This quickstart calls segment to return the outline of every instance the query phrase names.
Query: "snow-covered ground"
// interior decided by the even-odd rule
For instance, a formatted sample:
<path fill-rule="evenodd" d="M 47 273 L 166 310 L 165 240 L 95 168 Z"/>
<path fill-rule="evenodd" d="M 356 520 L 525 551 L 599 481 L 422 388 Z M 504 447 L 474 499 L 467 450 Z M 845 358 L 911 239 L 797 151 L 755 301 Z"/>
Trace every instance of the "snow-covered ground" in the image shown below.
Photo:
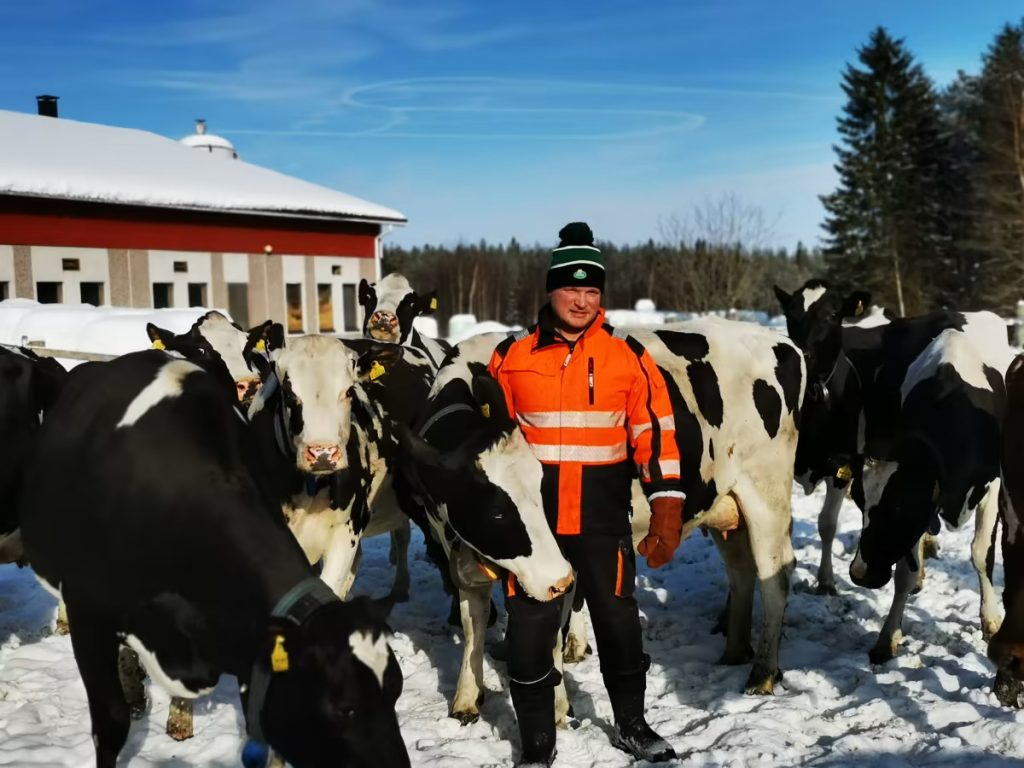
<path fill-rule="evenodd" d="M 866 655 L 887 609 L 892 589 L 874 593 L 851 586 L 844 577 L 855 544 L 860 515 L 847 501 L 835 547 L 842 594 L 835 598 L 809 594 L 820 552 L 815 520 L 822 496 L 805 497 L 796 491 L 794 541 L 798 562 L 782 648 L 785 677 L 775 697 L 755 698 L 740 694 L 748 668 L 715 666 L 724 639 L 709 633 L 727 591 L 723 568 L 710 540 L 697 535 L 686 542 L 673 564 L 658 572 L 640 568 L 638 595 L 644 619 L 646 648 L 654 659 L 648 686 L 649 719 L 676 747 L 683 765 L 731 766 L 856 765 L 992 766 L 1019 765 L 1024 755 L 1024 714 L 1000 708 L 990 691 L 992 671 L 979 630 L 977 582 L 968 560 L 971 529 L 941 534 L 941 560 L 929 561 L 925 590 L 910 602 L 904 629 L 907 635 L 897 661 L 872 669 Z M 88 766 L 93 760 L 87 705 L 68 637 L 51 635 L 56 604 L 27 570 L 5 565 L 0 573 L 0 766 Z M 394 609 L 391 621 L 396 633 L 393 643 L 406 679 L 398 713 L 413 765 L 475 768 L 511 765 L 516 728 L 505 686 L 504 664 L 486 658 L 487 696 L 479 723 L 463 727 L 446 715 L 461 661 L 457 635 L 447 625 L 448 602 L 417 534 L 412 548 L 413 600 Z M 196 704 L 195 738 L 180 744 L 162 734 L 169 698 L 157 689 L 149 718 L 134 724 L 121 763 L 132 766 L 239 766 L 243 727 L 235 681 L 226 678 L 213 694 Z M 595 656 L 566 670 L 579 728 L 559 732 L 557 767 L 624 766 L 630 762 L 609 744 L 610 712 Z M 390 586 L 386 536 L 369 541 L 356 591 L 383 596 Z"/>

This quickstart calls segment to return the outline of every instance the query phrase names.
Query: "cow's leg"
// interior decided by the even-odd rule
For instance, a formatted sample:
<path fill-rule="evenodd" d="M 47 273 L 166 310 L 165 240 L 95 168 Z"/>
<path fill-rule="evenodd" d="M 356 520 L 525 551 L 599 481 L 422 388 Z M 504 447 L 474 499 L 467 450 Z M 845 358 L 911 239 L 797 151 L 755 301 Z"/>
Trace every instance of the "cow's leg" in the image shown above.
<path fill-rule="evenodd" d="M 130 709 L 131 719 L 138 720 L 145 714 L 147 706 L 147 696 L 143 682 L 145 675 L 136 652 L 126 646 L 122 646 L 119 650 L 119 677 L 123 692 Z"/>
<path fill-rule="evenodd" d="M 834 483 L 834 479 L 830 478 L 826 483 L 826 493 L 823 505 L 818 517 L 817 525 L 822 548 L 816 592 L 819 595 L 833 595 L 837 594 L 832 562 L 832 548 L 837 530 L 839 513 L 846 494 L 846 488 L 837 488 Z"/>
<path fill-rule="evenodd" d="M 62 598 L 58 602 L 55 631 L 55 634 L 62 635 L 66 635 L 70 632 L 66 605 Z"/>
<path fill-rule="evenodd" d="M 410 582 L 410 575 L 408 565 L 408 552 L 411 536 L 410 523 L 406 520 L 396 528 L 390 532 L 391 541 L 390 554 L 391 561 L 395 568 L 395 577 L 391 592 L 391 599 L 396 602 L 405 602 L 409 600 Z"/>
<path fill-rule="evenodd" d="M 479 718 L 479 706 L 482 702 L 484 694 L 483 681 L 483 663 L 484 645 L 490 601 L 491 585 L 459 590 L 460 611 L 464 636 L 464 645 L 463 658 L 455 694 L 449 715 L 464 725 L 474 722 Z"/>
<path fill-rule="evenodd" d="M 874 646 L 869 652 L 869 658 L 872 664 L 882 664 L 894 658 L 899 644 L 902 638 L 902 622 L 907 602 L 916 582 L 916 572 L 912 570 L 908 562 L 908 557 L 903 557 L 895 567 L 894 586 L 894 594 L 889 613 L 881 630 Z"/>
<path fill-rule="evenodd" d="M 554 710 L 556 727 L 566 727 L 571 711 L 571 706 L 568 696 L 563 672 L 564 668 L 563 636 L 561 630 L 557 637 L 553 652 L 554 667 L 559 674 L 560 680 L 554 690 Z"/>
<path fill-rule="evenodd" d="M 779 648 L 790 585 L 790 580 L 795 560 L 791 540 L 791 520 L 788 493 L 784 497 L 781 490 L 776 504 L 768 504 L 761 494 L 751 491 L 739 494 L 738 499 L 749 536 L 749 543 L 761 590 L 764 618 L 762 635 L 745 688 L 745 693 L 765 695 L 774 693 L 774 686 L 782 677 L 779 665 Z"/>
<path fill-rule="evenodd" d="M 711 534 L 725 565 L 729 583 L 729 591 L 724 622 L 724 632 L 726 636 L 726 648 L 718 663 L 729 665 L 747 664 L 754 656 L 751 644 L 751 626 L 756 572 L 746 527 L 728 534 L 727 538 L 712 528 Z M 718 623 L 723 623 L 721 615 Z"/>
<path fill-rule="evenodd" d="M 914 553 L 918 567 L 916 572 L 915 583 L 911 593 L 917 595 L 923 588 L 925 577 L 925 565 L 924 561 L 925 557 L 926 541 L 927 533 L 917 541 L 914 549 Z"/>
<path fill-rule="evenodd" d="M 925 559 L 939 559 L 940 547 L 938 542 L 938 538 L 927 532 L 923 538 L 922 552 Z"/>
<path fill-rule="evenodd" d="M 992 579 L 994 566 L 995 538 L 1001 481 L 998 477 L 990 485 L 988 490 L 977 508 L 975 515 L 975 534 L 972 542 L 971 553 L 972 563 L 978 575 L 980 590 L 980 617 L 983 638 L 987 641 L 998 631 L 1001 624 L 1001 618 L 996 594 Z"/>
<path fill-rule="evenodd" d="M 581 592 L 577 591 L 575 595 L 569 620 L 563 657 L 566 664 L 578 663 L 584 661 L 586 657 L 593 652 L 588 642 L 588 636 L 586 616 L 584 612 L 584 600 Z"/>
<path fill-rule="evenodd" d="M 72 626 L 71 639 L 75 658 L 86 690 L 91 718 L 97 768 L 114 768 L 117 756 L 126 741 L 130 725 L 130 711 L 120 685 L 118 670 L 119 642 L 115 626 L 98 615 L 87 610 L 72 607 L 69 611 Z"/>

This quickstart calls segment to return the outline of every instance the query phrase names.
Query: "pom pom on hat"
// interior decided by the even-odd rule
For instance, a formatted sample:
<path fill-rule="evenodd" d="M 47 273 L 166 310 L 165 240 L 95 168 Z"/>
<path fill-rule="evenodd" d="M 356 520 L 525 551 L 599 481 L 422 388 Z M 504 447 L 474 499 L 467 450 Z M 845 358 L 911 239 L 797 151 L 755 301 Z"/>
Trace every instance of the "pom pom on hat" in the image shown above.
<path fill-rule="evenodd" d="M 570 222 L 559 231 L 560 242 L 558 247 L 553 250 L 546 281 L 546 288 L 548 292 L 565 287 L 594 287 L 603 291 L 605 283 L 605 271 L 603 257 L 600 250 L 593 245 L 594 239 L 593 232 L 585 222 Z"/>

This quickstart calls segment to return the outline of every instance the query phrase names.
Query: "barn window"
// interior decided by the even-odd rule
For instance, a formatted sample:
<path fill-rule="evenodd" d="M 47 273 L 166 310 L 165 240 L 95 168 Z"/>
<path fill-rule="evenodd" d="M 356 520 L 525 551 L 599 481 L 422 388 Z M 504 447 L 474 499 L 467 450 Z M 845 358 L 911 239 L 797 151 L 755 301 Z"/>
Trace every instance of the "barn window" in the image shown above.
<path fill-rule="evenodd" d="M 9 282 L 5 281 L 0 281 L 0 301 L 10 298 L 9 287 Z"/>
<path fill-rule="evenodd" d="M 80 271 L 80 259 L 76 258 L 62 258 L 62 271 Z"/>
<path fill-rule="evenodd" d="M 188 265 L 186 261 L 173 261 L 173 272 L 178 273 L 187 273 L 188 269 Z"/>
<path fill-rule="evenodd" d="M 285 285 L 286 291 L 287 317 L 287 327 L 288 333 L 296 334 L 304 332 L 301 283 L 291 283 Z"/>
<path fill-rule="evenodd" d="M 206 283 L 188 283 L 188 295 L 189 307 L 207 307 L 207 287 Z"/>
<path fill-rule="evenodd" d="M 153 308 L 158 309 L 171 307 L 173 304 L 173 284 L 169 283 L 154 283 L 152 287 L 153 303 Z"/>
<path fill-rule="evenodd" d="M 90 304 L 94 306 L 100 306 L 104 304 L 103 293 L 104 284 L 101 282 L 82 282 L 80 285 L 80 301 L 84 304 Z"/>
<path fill-rule="evenodd" d="M 36 282 L 36 298 L 39 303 L 47 304 L 50 303 L 61 303 L 63 299 L 63 285 L 59 282 Z"/>
<path fill-rule="evenodd" d="M 342 273 L 342 265 L 332 265 L 331 270 L 331 274 L 335 276 L 340 276 Z"/>
<path fill-rule="evenodd" d="M 319 330 L 321 333 L 330 332 L 335 332 L 334 321 L 332 295 L 332 284 L 317 284 L 318 299 L 319 321 Z"/>
<path fill-rule="evenodd" d="M 251 321 L 249 317 L 248 300 L 248 283 L 227 283 L 228 301 L 228 310 L 235 322 L 245 328 L 250 327 Z"/>
<path fill-rule="evenodd" d="M 342 289 L 344 331 L 358 331 L 357 314 L 356 289 L 355 284 L 343 284 Z"/>

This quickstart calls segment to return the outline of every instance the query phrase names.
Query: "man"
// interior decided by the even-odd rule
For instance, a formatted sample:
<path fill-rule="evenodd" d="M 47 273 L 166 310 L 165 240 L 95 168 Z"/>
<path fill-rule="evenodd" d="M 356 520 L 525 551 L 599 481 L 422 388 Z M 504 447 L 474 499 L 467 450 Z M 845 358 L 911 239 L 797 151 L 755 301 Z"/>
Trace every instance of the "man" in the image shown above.
<path fill-rule="evenodd" d="M 676 757 L 672 747 L 649 727 L 643 714 L 648 658 L 643 652 L 638 609 L 634 596 L 635 564 L 630 532 L 631 482 L 638 474 L 653 509 L 650 531 L 638 548 L 653 568 L 669 562 L 680 543 L 684 496 L 680 487 L 680 460 L 674 434 L 675 424 L 666 384 L 650 355 L 636 340 L 605 325 L 601 299 L 605 281 L 603 258 L 586 223 L 574 222 L 560 230 L 561 245 L 553 251 L 546 284 L 550 297 L 531 333 L 506 340 L 496 349 L 488 368 L 504 389 L 509 409 L 543 466 L 542 495 L 549 523 L 577 576 L 577 587 L 589 606 L 603 676 L 616 720 L 615 745 L 639 759 L 662 762 Z M 564 598 L 543 604 L 524 595 L 511 578 L 507 581 L 508 645 L 511 696 L 520 728 L 523 764 L 551 765 L 555 744 L 553 689 L 561 679 L 553 666 L 552 651 L 562 620 Z"/>

